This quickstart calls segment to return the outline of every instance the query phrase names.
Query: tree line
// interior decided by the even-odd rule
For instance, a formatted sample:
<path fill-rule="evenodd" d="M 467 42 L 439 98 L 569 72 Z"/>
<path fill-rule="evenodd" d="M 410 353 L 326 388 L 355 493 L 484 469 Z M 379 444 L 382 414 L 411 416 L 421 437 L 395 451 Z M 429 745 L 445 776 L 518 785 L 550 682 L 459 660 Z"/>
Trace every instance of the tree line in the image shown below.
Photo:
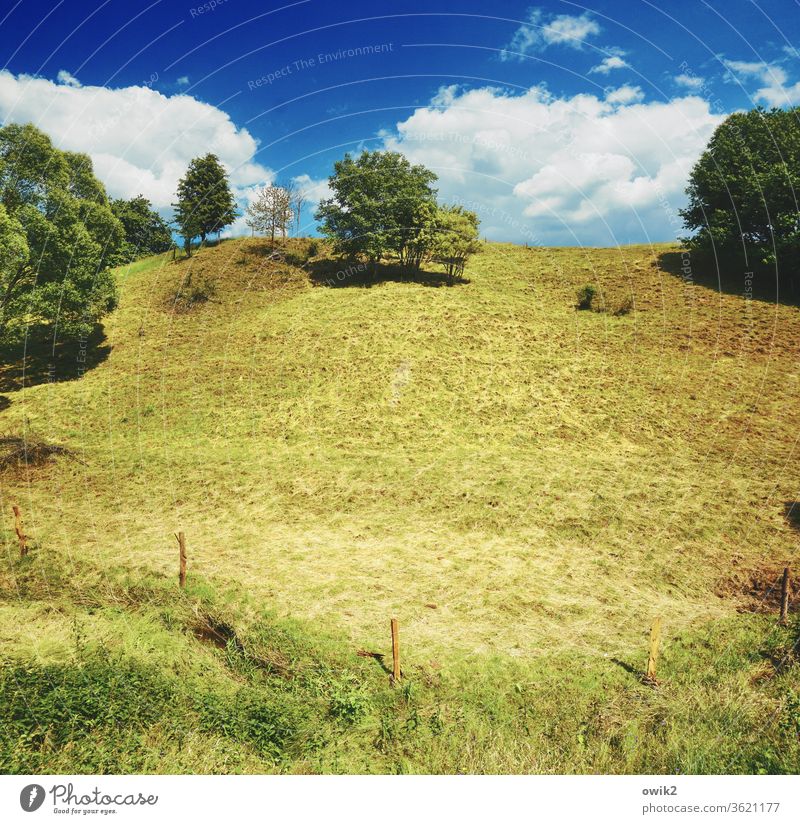
<path fill-rule="evenodd" d="M 24 338 L 30 326 L 58 326 L 60 336 L 87 337 L 99 319 L 116 305 L 117 293 L 112 267 L 174 248 L 173 229 L 141 194 L 129 200 L 109 198 L 87 155 L 55 149 L 49 137 L 34 126 L 13 124 L 0 128 L 0 344 Z M 692 171 L 687 189 L 688 205 L 681 213 L 691 236 L 683 240 L 685 247 L 713 259 L 723 271 L 753 273 L 770 268 L 770 279 L 796 293 L 800 280 L 800 107 L 734 113 L 719 126 Z M 320 202 L 315 215 L 334 252 L 375 269 L 382 260 L 389 260 L 414 273 L 429 261 L 443 266 L 451 282 L 462 276 L 468 257 L 479 249 L 478 215 L 459 206 L 438 204 L 435 173 L 395 152 L 367 151 L 337 161 L 329 181 L 331 196 Z M 196 238 L 202 243 L 231 224 L 238 215 L 227 172 L 215 154 L 193 159 L 178 185 L 174 224 L 188 255 Z M 305 200 L 302 191 L 290 184 L 268 186 L 257 192 L 246 212 L 246 222 L 253 232 L 270 236 L 272 243 L 298 225 Z"/>

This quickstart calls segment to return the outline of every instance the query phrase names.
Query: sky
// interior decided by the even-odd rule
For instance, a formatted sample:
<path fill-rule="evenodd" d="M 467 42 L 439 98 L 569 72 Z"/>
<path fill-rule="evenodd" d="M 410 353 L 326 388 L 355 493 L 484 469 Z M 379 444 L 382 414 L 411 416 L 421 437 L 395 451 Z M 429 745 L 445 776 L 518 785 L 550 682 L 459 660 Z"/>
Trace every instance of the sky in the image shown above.
<path fill-rule="evenodd" d="M 123 2 L 5 0 L 0 9 L 0 123 L 31 122 L 49 134 L 60 148 L 87 152 L 111 197 L 145 196 L 168 217 L 177 183 L 192 158 L 212 150 L 224 162 L 242 208 L 265 183 L 294 180 L 306 190 L 309 202 L 301 232 L 315 234 L 314 204 L 326 194 L 333 163 L 347 152 L 383 149 L 399 151 L 436 172 L 440 201 L 462 204 L 478 213 L 485 238 L 537 245 L 609 245 L 666 241 L 684 234 L 678 211 L 684 204 L 688 174 L 718 124 L 731 112 L 751 108 L 800 106 L 800 6 L 796 0 L 697 0 L 523 3 L 464 0 L 332 3 L 321 0 L 263 3 L 238 0 Z M 246 231 L 241 217 L 229 233 Z"/>

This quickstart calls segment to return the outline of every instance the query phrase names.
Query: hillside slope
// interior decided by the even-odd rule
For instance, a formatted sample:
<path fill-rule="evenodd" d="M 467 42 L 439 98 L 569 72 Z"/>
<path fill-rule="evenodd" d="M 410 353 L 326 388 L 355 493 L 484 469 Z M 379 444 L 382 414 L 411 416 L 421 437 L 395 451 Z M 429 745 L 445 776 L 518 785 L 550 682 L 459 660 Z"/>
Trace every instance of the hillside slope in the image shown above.
<path fill-rule="evenodd" d="M 81 580 L 107 622 L 82 632 L 141 657 L 136 630 L 120 631 L 113 607 L 159 625 L 178 562 L 173 532 L 186 532 L 192 599 L 182 627 L 209 597 L 243 635 L 269 614 L 322 634 L 346 661 L 358 647 L 386 652 L 388 617 L 400 618 L 405 666 L 436 694 L 430 673 L 461 683 L 479 673 L 482 706 L 495 680 L 500 693 L 529 683 L 595 707 L 606 689 L 645 690 L 625 668 L 641 668 L 650 620 L 661 614 L 666 626 L 664 665 L 694 666 L 686 650 L 699 643 L 707 657 L 683 678 L 718 678 L 723 626 L 742 691 L 769 658 L 757 650 L 790 644 L 791 631 L 773 627 L 774 594 L 765 593 L 799 554 L 790 511 L 798 488 L 795 466 L 800 310 L 715 291 L 664 270 L 669 247 L 579 250 L 490 245 L 468 265 L 467 282 L 448 288 L 433 277 L 366 284 L 348 274 L 335 289 L 311 275 L 337 267 L 306 255 L 304 241 L 294 243 L 288 263 L 270 260 L 263 240 L 226 241 L 187 260 L 152 258 L 121 271 L 122 305 L 105 323 L 105 339 L 72 345 L 49 373 L 43 360 L 11 364 L 0 376 L 7 401 L 0 424 L 5 437 L 62 446 L 70 452 L 36 464 L 9 460 L 2 476 L 2 509 L 19 502 L 35 547 L 29 560 L 17 561 L 12 524 L 5 520 L 6 564 L 0 634 L 16 657 L 33 645 L 41 660 L 63 662 L 75 653 L 66 616 L 87 608 L 69 581 Z M 664 762 L 617 760 L 603 735 L 589 754 L 584 733 L 571 731 L 557 756 L 536 742 L 521 743 L 516 710 L 503 743 L 477 745 L 473 761 L 457 765 L 449 748 L 435 756 L 405 753 L 405 768 L 493 770 L 719 768 L 719 744 L 700 738 L 694 762 L 668 747 Z M 768 703 L 778 720 L 795 688 L 773 683 L 774 694 L 732 692 L 720 716 L 751 702 L 755 719 Z M 607 312 L 575 312 L 576 289 L 594 283 Z M 397 753 L 387 744 L 388 761 L 357 760 L 358 771 L 397 769 Z M 591 689 L 567 684 L 564 666 L 600 679 Z M 153 648 L 199 644 L 179 631 L 173 641 L 152 641 Z M 262 755 L 246 757 L 236 769 L 263 769 Z M 305 769 L 354 769 L 333 759 Z M 797 675 L 780 667 L 772 675 L 794 685 Z M 613 312 L 630 296 L 634 311 L 617 317 Z M 128 593 L 145 580 L 143 604 Z M 64 602 L 56 618 L 47 604 Z"/>

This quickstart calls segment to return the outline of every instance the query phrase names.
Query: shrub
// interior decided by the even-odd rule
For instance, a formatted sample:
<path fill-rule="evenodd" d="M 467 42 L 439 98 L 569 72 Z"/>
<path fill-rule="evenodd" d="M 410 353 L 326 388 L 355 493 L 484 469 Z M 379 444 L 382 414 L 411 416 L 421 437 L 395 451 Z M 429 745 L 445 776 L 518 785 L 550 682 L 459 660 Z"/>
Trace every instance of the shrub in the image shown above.
<path fill-rule="evenodd" d="M 442 206 L 437 208 L 431 244 L 431 258 L 444 266 L 448 277 L 448 284 L 452 286 L 456 279 L 462 279 L 466 262 L 469 257 L 480 250 L 479 231 L 478 233 L 479 220 L 476 214 L 459 206 Z"/>
<path fill-rule="evenodd" d="M 628 314 L 634 310 L 635 306 L 633 296 L 627 295 L 622 300 L 613 313 L 616 316 L 623 316 Z"/>
<path fill-rule="evenodd" d="M 250 744 L 263 756 L 278 759 L 286 746 L 297 733 L 297 717 L 290 700 L 280 694 L 243 687 L 233 696 L 222 696 L 211 693 L 199 696 L 196 707 L 200 720 L 200 729 L 208 733 L 219 734 L 238 742 Z"/>
<path fill-rule="evenodd" d="M 366 693 L 356 685 L 346 680 L 332 682 L 330 689 L 330 712 L 333 717 L 348 723 L 355 723 L 367 714 L 370 706 L 370 700 Z"/>
<path fill-rule="evenodd" d="M 174 296 L 173 302 L 174 306 L 177 311 L 189 311 L 198 304 L 201 304 L 213 299 L 217 292 L 216 282 L 206 277 L 202 277 L 195 279 L 190 275 L 185 284 L 180 286 Z"/>
<path fill-rule="evenodd" d="M 319 256 L 319 243 L 316 239 L 312 239 L 309 243 L 307 249 L 307 253 L 309 258 Z"/>
<path fill-rule="evenodd" d="M 576 308 L 580 310 L 591 310 L 593 307 L 593 301 L 597 294 L 597 290 L 593 285 L 587 284 L 578 290 Z"/>

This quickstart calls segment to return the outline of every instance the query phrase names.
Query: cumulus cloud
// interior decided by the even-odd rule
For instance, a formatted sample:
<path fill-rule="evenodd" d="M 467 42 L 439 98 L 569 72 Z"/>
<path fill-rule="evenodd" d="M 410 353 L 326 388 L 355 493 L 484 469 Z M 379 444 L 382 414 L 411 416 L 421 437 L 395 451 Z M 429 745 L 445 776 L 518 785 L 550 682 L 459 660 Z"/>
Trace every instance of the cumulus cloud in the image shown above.
<path fill-rule="evenodd" d="M 66 70 L 63 69 L 58 71 L 57 76 L 57 81 L 58 83 L 76 88 L 80 88 L 81 84 L 77 79 Z"/>
<path fill-rule="evenodd" d="M 667 101 L 644 102 L 638 87 L 624 86 L 600 97 L 588 93 L 559 98 L 537 86 L 520 95 L 489 87 L 460 91 L 453 86 L 441 91 L 434 100 L 397 125 L 395 133 L 382 136 L 386 148 L 403 152 L 411 161 L 426 164 L 438 174 L 440 198 L 461 203 L 477 211 L 482 220 L 482 233 L 489 237 L 538 244 L 610 244 L 638 239 L 669 240 L 683 231 L 676 210 L 685 203 L 684 191 L 690 170 L 722 117 L 711 112 L 707 101 L 693 95 Z"/>
<path fill-rule="evenodd" d="M 533 8 L 529 12 L 527 21 L 515 32 L 510 42 L 501 53 L 501 59 L 519 59 L 524 55 L 534 51 L 540 51 L 552 45 L 561 45 L 580 49 L 588 38 L 599 34 L 602 28 L 587 12 L 577 16 L 564 14 L 546 16 L 541 8 Z"/>
<path fill-rule="evenodd" d="M 705 83 L 705 79 L 699 76 L 683 73 L 674 77 L 674 82 L 679 86 L 692 90 L 699 90 Z"/>
<path fill-rule="evenodd" d="M 609 103 L 626 105 L 634 102 L 638 102 L 644 99 L 644 95 L 640 87 L 626 84 L 617 88 L 608 90 L 604 99 Z"/>
<path fill-rule="evenodd" d="M 627 62 L 619 55 L 612 55 L 605 58 L 600 63 L 589 70 L 589 74 L 594 73 L 608 75 L 612 70 L 625 68 L 629 67 Z"/>
<path fill-rule="evenodd" d="M 330 197 L 332 193 L 328 183 L 328 178 L 315 179 L 304 173 L 300 175 L 293 177 L 292 181 L 303 194 L 309 204 L 317 205 L 320 200 Z"/>
<path fill-rule="evenodd" d="M 782 67 L 774 63 L 745 61 L 725 60 L 724 63 L 729 72 L 729 80 L 755 79 L 764 84 L 753 93 L 754 99 L 764 103 L 771 107 L 793 106 L 800 104 L 800 81 L 790 85 L 788 75 Z"/>
<path fill-rule="evenodd" d="M 59 148 L 89 153 L 97 175 L 104 183 L 110 196 L 129 198 L 141 193 L 162 211 L 167 211 L 174 200 L 178 181 L 192 158 L 211 152 L 216 153 L 231 175 L 231 182 L 238 197 L 243 198 L 248 187 L 270 181 L 273 173 L 256 161 L 257 141 L 246 129 L 237 128 L 228 115 L 218 108 L 185 94 L 167 96 L 147 86 L 134 86 L 116 89 L 81 85 L 66 72 L 58 72 L 59 84 L 44 78 L 15 74 L 0 70 L 0 122 L 33 123 L 48 134 Z"/>

